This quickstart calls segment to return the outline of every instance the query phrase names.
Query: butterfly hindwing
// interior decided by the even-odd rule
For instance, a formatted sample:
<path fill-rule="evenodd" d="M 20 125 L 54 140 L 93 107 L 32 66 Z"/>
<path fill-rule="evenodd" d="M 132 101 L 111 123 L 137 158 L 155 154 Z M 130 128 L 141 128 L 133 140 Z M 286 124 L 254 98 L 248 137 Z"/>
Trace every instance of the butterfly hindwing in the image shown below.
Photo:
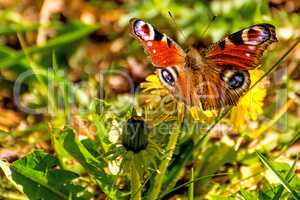
<path fill-rule="evenodd" d="M 196 77 L 202 77 L 198 80 L 194 80 L 193 86 L 194 90 L 192 98 L 192 104 L 196 106 L 200 99 L 200 101 L 203 109 L 206 110 L 219 109 L 228 105 L 236 105 L 240 97 L 249 89 L 250 83 L 250 77 L 248 71 L 234 70 L 227 70 L 219 71 L 207 70 L 206 73 L 202 73 Z"/>
<path fill-rule="evenodd" d="M 157 30 L 150 24 L 138 19 L 134 18 L 130 20 L 131 30 L 131 34 L 141 42 L 146 51 L 150 56 L 152 62 L 155 66 L 160 67 L 175 66 L 173 65 L 183 64 L 185 60 L 185 53 L 179 45 L 175 43 L 172 39 Z"/>
<path fill-rule="evenodd" d="M 249 88 L 251 82 L 248 70 L 252 69 L 260 64 L 263 52 L 270 44 L 277 41 L 275 30 L 275 26 L 268 24 L 257 24 L 232 34 L 205 50 L 201 54 L 205 60 L 204 71 L 207 73 L 202 73 L 204 77 L 203 78 L 202 89 L 198 91 L 199 96 L 203 109 L 218 109 L 228 105 L 236 105 L 239 99 Z M 212 68 L 215 70 L 208 70 Z"/>
<path fill-rule="evenodd" d="M 277 41 L 275 30 L 274 26 L 270 24 L 257 24 L 244 29 L 230 35 L 225 38 L 219 42 L 211 46 L 211 47 L 204 51 L 204 57 L 210 62 L 218 67 L 225 69 L 234 69 L 247 70 L 252 69 L 259 65 L 261 60 L 262 55 L 265 49 L 272 43 Z"/>

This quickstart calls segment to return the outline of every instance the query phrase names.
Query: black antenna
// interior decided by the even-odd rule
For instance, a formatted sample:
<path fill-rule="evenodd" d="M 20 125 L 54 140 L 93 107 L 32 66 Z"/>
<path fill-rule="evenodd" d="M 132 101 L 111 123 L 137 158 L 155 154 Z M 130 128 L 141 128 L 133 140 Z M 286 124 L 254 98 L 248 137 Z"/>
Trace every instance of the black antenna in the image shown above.
<path fill-rule="evenodd" d="M 168 13 L 170 17 L 175 25 L 175 27 L 179 32 L 182 38 L 185 39 L 185 37 L 183 33 L 177 24 L 175 19 L 170 11 L 168 11 Z"/>
<path fill-rule="evenodd" d="M 212 23 L 213 23 L 217 16 L 215 15 L 214 15 L 207 26 L 205 30 L 204 28 L 204 30 L 200 36 L 200 38 L 204 37 Z"/>

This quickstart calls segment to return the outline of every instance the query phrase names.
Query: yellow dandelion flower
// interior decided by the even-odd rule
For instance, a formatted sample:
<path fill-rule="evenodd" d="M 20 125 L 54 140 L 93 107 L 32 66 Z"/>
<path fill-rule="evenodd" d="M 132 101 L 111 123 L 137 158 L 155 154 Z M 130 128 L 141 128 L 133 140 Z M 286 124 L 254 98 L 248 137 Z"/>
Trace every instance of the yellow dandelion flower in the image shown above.
<path fill-rule="evenodd" d="M 161 84 L 157 76 L 152 74 L 152 75 L 147 76 L 146 79 L 147 82 L 141 83 L 141 88 L 143 88 L 143 92 L 145 92 L 149 90 L 153 90 L 162 89 L 166 90 Z"/>
<path fill-rule="evenodd" d="M 198 121 L 203 122 L 211 123 L 213 120 L 218 114 L 216 110 L 202 110 L 201 105 L 200 103 L 198 107 L 195 106 L 191 107 L 190 106 L 189 112 L 190 110 L 191 115 L 193 118 L 193 119 Z"/>
<path fill-rule="evenodd" d="M 246 120 L 257 120 L 257 116 L 263 113 L 263 101 L 266 95 L 266 89 L 265 87 L 266 81 L 263 80 L 248 92 L 247 92 L 245 96 L 241 97 L 239 102 L 237 106 L 233 108 L 231 112 L 230 119 L 236 129 L 239 130 L 244 126 Z M 262 76 L 264 72 L 261 70 L 252 70 L 248 72 L 250 73 L 251 85 L 250 87 Z"/>
<path fill-rule="evenodd" d="M 174 98 L 170 92 L 162 85 L 156 75 L 151 75 L 146 78 L 146 82 L 141 84 L 142 91 L 142 95 L 140 97 L 140 102 L 144 105 L 146 109 L 145 114 L 145 120 L 152 125 L 157 124 L 163 121 L 173 120 L 177 120 L 178 122 L 182 122 L 184 117 L 185 111 L 186 106 L 185 106 L 184 102 L 178 100 Z M 210 122 L 217 115 L 217 111 L 203 111 L 199 102 L 199 106 L 187 107 L 193 119 L 202 122 Z"/>

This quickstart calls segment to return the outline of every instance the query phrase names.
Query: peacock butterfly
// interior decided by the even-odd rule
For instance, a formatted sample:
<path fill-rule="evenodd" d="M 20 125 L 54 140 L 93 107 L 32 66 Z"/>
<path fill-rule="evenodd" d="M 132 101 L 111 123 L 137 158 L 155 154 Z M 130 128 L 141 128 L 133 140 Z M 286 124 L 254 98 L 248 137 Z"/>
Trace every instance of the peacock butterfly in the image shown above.
<path fill-rule="evenodd" d="M 139 19 L 134 18 L 130 20 L 131 34 L 141 43 L 148 54 L 153 64 L 157 68 L 156 72 L 162 84 L 176 97 L 182 100 L 188 105 L 198 105 L 200 99 L 203 110 L 219 109 L 228 105 L 236 105 L 240 97 L 249 89 L 250 83 L 250 76 L 248 70 L 254 69 L 260 64 L 263 52 L 270 44 L 277 41 L 274 25 L 268 24 L 257 24 L 241 30 L 226 37 L 220 41 L 205 48 L 201 49 L 189 48 L 186 52 L 173 40 L 165 34 L 161 33 L 149 23 Z"/>

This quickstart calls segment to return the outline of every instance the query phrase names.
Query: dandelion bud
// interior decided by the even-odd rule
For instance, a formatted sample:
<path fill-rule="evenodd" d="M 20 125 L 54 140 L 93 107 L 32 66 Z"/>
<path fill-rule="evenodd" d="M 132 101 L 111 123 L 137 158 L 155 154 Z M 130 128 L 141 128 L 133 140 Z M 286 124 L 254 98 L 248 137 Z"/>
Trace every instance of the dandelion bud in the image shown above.
<path fill-rule="evenodd" d="M 143 120 L 134 118 L 130 118 L 124 125 L 123 128 L 122 143 L 125 148 L 129 151 L 132 151 L 136 153 L 142 150 L 146 149 L 148 143 L 147 126 L 145 122 Z"/>

